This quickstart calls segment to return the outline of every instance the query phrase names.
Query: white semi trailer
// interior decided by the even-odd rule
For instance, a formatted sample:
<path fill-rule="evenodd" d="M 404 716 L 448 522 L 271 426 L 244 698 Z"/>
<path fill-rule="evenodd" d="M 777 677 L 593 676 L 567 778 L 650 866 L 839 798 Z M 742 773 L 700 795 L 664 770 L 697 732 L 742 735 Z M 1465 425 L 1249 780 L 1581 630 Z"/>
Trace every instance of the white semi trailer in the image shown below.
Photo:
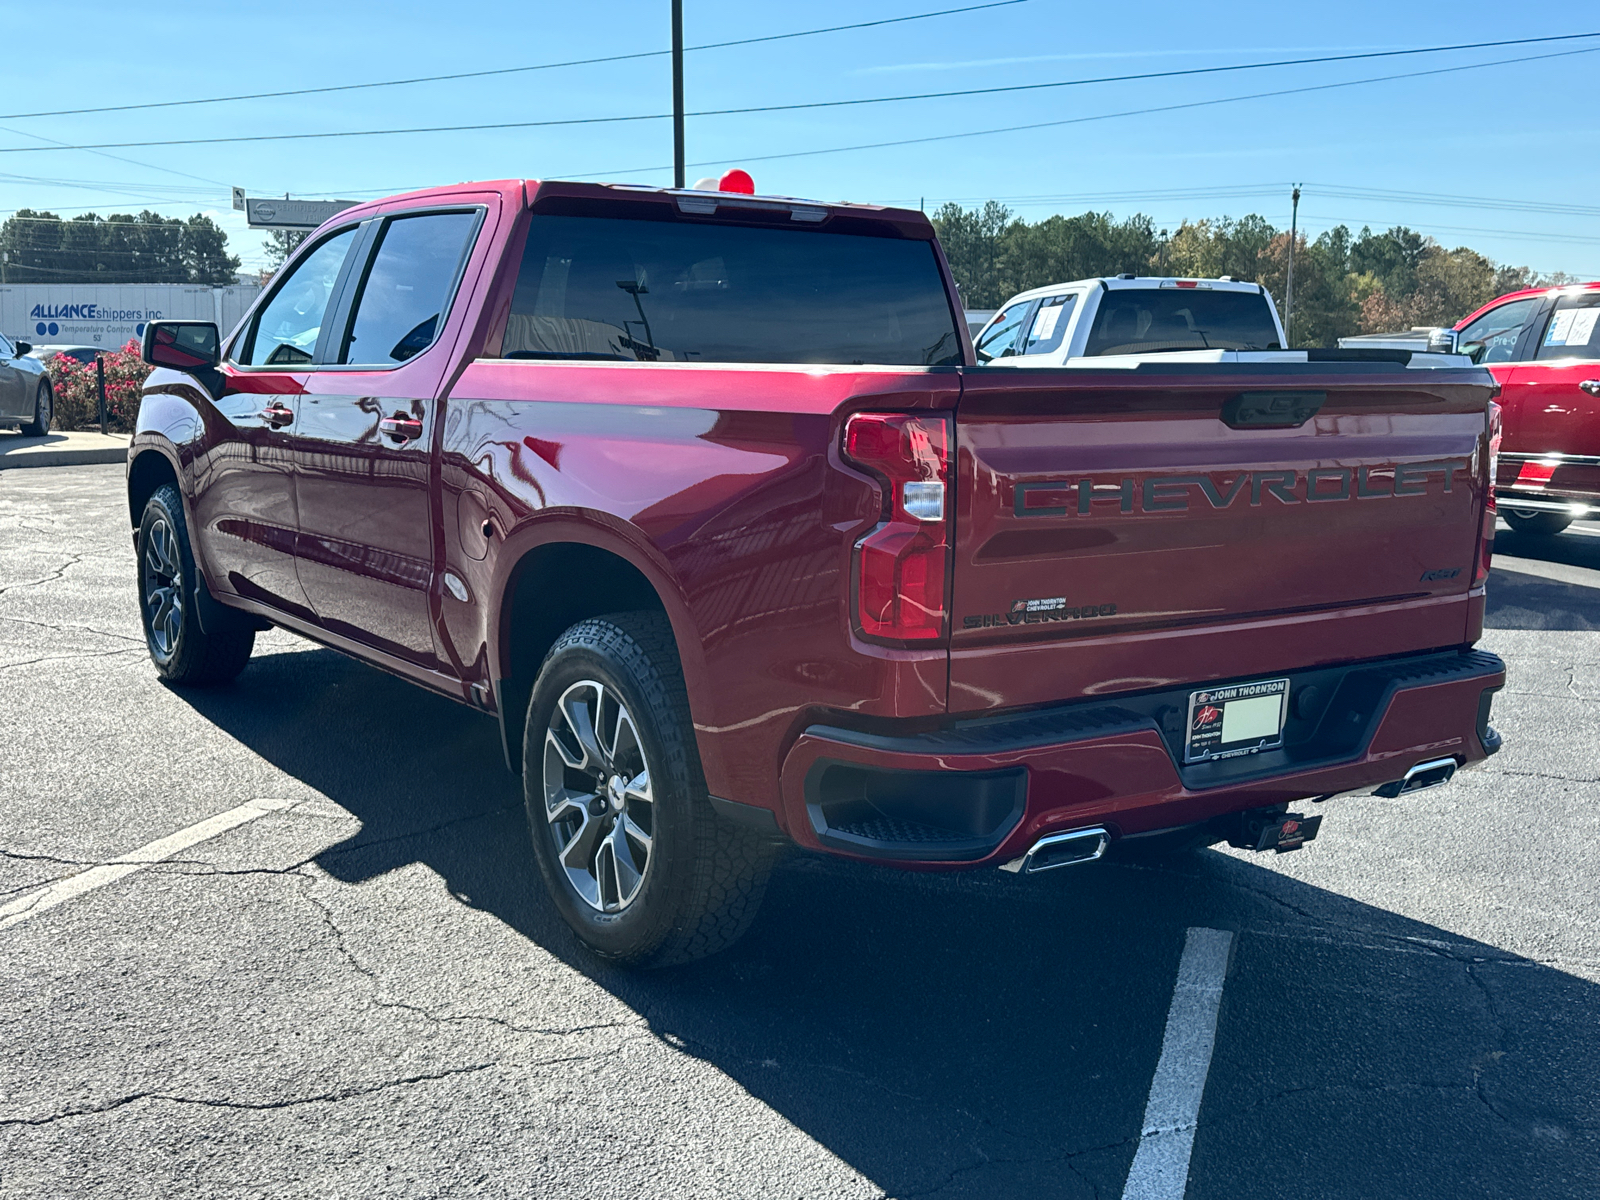
<path fill-rule="evenodd" d="M 145 323 L 153 318 L 214 320 L 225 333 L 240 320 L 261 289 L 254 284 L 217 287 L 174 284 L 0 284 L 0 334 L 36 345 L 68 344 L 113 349 L 143 337 Z"/>

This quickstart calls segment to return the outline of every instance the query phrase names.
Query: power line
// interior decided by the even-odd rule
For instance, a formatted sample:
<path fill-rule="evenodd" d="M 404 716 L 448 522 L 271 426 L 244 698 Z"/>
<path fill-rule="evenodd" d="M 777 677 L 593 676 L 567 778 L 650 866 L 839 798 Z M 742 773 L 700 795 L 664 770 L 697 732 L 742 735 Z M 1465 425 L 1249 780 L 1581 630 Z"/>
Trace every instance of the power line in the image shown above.
<path fill-rule="evenodd" d="M 446 81 L 453 81 L 581 66 L 602 64 L 666 56 L 671 50 L 653 50 L 627 54 L 505 68 L 362 83 L 194 99 L 13 114 L 0 114 L 0 120 L 127 111 L 272 98 L 279 98 Z M 685 52 L 726 48 L 897 24 L 1021 4 L 1030 0 L 994 0 L 985 3 L 891 18 L 685 47 Z"/>
<path fill-rule="evenodd" d="M 1593 53 L 1600 47 L 1582 49 L 1456 66 L 1248 94 L 1017 125 L 872 143 L 761 155 L 747 155 L 685 164 L 694 168 L 781 160 L 863 150 L 874 150 L 1081 124 L 1126 117 L 1166 113 L 1266 98 L 1274 98 L 1412 78 L 1425 77 Z M 652 166 L 565 175 L 569 179 L 607 178 L 669 170 L 670 166 Z"/>
<path fill-rule="evenodd" d="M 1600 38 L 1600 32 L 1310 57 L 984 88 L 778 105 L 751 106 L 689 112 L 688 116 L 699 117 L 769 113 L 1042 90 L 1112 83 L 1161 79 L 1488 48 Z M 482 123 L 461 125 L 283 134 L 242 135 L 222 137 L 35 147 L 0 147 L 0 153 L 25 153 L 52 150 L 94 150 L 287 141 L 595 125 L 671 119 L 671 112 L 617 116 L 572 118 L 541 121 Z M 1483 66 L 1534 60 L 1526 58 L 1395 75 L 1322 87 L 1332 87 L 1437 74 Z M 1015 127 L 1023 130 L 1076 122 L 1067 121 Z M 930 138 L 878 144 L 888 146 L 943 139 Z M 1592 52 L 1587 49 L 1533 57 L 1540 58 Z M 1304 88 L 1262 94 L 1273 96 L 1318 89 Z M 1162 108 L 1138 111 L 1169 111 Z"/>

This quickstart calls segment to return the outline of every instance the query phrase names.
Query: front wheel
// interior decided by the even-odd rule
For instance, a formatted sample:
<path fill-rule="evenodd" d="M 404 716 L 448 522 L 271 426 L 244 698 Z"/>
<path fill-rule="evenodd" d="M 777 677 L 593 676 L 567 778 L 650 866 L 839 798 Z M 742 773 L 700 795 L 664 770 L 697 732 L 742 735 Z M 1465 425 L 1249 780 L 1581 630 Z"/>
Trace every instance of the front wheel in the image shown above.
<path fill-rule="evenodd" d="M 179 685 L 220 683 L 234 679 L 244 668 L 253 649 L 255 631 L 240 614 L 212 602 L 205 620 L 200 618 L 201 591 L 204 587 L 194 564 L 181 499 L 175 485 L 167 484 L 157 489 L 147 502 L 141 522 L 138 549 L 138 585 L 141 615 L 150 656 L 162 680 Z"/>
<path fill-rule="evenodd" d="M 1514 531 L 1532 536 L 1553 536 L 1560 533 L 1570 525 L 1574 518 L 1568 515 L 1560 513 L 1505 509 L 1501 514 Z"/>
<path fill-rule="evenodd" d="M 53 418 L 53 395 L 48 380 L 41 380 L 36 391 L 33 421 L 22 424 L 21 431 L 25 436 L 41 436 L 48 432 Z"/>
<path fill-rule="evenodd" d="M 523 767 L 527 817 L 540 872 L 561 916 L 591 950 L 603 957 L 636 966 L 663 966 L 704 957 L 733 944 L 755 918 L 774 856 L 770 843 L 717 817 L 709 804 L 699 763 L 682 675 L 669 623 L 659 612 L 630 612 L 589 619 L 566 630 L 545 658 L 526 717 Z"/>

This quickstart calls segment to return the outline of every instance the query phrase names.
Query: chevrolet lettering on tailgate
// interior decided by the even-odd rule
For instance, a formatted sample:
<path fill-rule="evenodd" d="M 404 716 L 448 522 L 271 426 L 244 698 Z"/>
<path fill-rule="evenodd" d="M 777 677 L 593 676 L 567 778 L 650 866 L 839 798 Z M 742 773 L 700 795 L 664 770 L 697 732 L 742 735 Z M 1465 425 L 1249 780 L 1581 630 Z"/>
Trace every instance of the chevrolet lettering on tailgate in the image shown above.
<path fill-rule="evenodd" d="M 1222 484 L 1211 474 L 1123 477 L 1116 483 L 1097 482 L 1093 477 L 1016 484 L 1014 491 L 1014 512 L 1017 517 L 1087 515 L 1097 512 L 1096 504 L 1115 504 L 1120 513 L 1133 513 L 1136 495 L 1142 512 L 1187 511 L 1197 490 L 1214 509 L 1226 509 L 1244 495 L 1250 506 L 1261 506 L 1269 496 L 1284 504 L 1355 499 L 1387 499 L 1428 494 L 1431 485 L 1442 478 L 1442 492 L 1451 493 L 1454 476 L 1469 469 L 1469 459 L 1456 458 L 1379 466 L 1338 467 L 1240 472 Z M 1076 494 L 1072 503 L 1061 503 L 1070 494 Z"/>

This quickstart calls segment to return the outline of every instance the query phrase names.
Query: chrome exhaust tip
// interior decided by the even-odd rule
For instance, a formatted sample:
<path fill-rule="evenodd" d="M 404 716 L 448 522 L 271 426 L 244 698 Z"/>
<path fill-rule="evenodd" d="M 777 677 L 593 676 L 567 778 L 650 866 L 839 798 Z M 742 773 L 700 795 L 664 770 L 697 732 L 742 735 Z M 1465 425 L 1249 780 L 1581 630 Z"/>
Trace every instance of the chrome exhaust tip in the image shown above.
<path fill-rule="evenodd" d="M 1032 846 L 1026 854 L 1001 865 L 1000 869 L 1013 873 L 1034 873 L 1059 867 L 1094 861 L 1102 857 L 1109 845 L 1110 836 L 1106 828 L 1097 826 L 1050 835 L 1042 838 Z"/>
<path fill-rule="evenodd" d="M 1396 798 L 1450 782 L 1457 769 L 1457 762 L 1452 756 L 1418 764 L 1409 769 L 1401 779 L 1384 784 L 1375 789 L 1372 794 L 1380 797 Z"/>

